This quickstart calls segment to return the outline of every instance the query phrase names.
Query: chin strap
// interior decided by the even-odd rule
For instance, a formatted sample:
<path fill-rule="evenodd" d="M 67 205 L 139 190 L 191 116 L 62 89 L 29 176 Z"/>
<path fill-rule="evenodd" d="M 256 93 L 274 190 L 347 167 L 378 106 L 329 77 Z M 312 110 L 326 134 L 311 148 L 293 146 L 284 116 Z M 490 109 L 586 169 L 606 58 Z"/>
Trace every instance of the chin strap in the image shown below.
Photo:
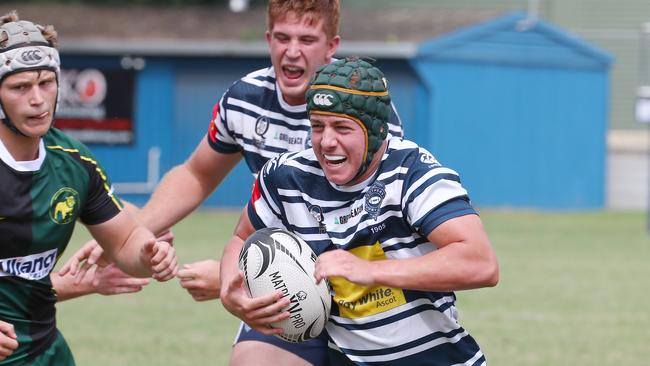
<path fill-rule="evenodd" d="M 4 112 L 4 106 L 3 108 L 2 103 L 0 100 L 0 118 L 2 122 L 9 130 L 18 135 L 23 136 L 27 136 L 19 130 L 11 120 Z"/>
<path fill-rule="evenodd" d="M 6 117 L 2 119 L 2 123 L 11 131 L 16 134 L 27 137 L 27 135 L 26 135 L 19 130 L 11 120 L 7 117 Z"/>

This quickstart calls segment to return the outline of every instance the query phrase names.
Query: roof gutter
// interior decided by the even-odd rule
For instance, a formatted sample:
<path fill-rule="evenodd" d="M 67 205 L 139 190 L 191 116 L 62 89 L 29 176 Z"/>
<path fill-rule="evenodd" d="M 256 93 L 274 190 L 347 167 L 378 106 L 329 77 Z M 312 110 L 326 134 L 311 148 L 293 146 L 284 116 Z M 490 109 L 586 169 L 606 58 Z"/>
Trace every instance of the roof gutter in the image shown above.
<path fill-rule="evenodd" d="M 268 46 L 266 42 L 212 41 L 184 41 L 158 40 L 126 40 L 97 38 L 95 39 L 83 39 L 61 42 L 60 47 L 61 54 L 101 56 L 125 56 L 188 57 L 268 57 Z M 368 41 L 345 41 L 340 45 L 336 55 L 339 57 L 353 55 L 381 58 L 402 59 L 409 59 L 417 55 L 417 44 L 409 42 L 392 43 Z"/>

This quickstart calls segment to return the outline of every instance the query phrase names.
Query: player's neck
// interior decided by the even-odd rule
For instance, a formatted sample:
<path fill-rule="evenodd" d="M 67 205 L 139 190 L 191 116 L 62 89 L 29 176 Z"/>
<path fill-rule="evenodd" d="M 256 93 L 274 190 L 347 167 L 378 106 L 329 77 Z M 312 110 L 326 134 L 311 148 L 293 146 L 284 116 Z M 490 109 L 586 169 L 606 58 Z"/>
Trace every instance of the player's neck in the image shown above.
<path fill-rule="evenodd" d="M 12 131 L 6 126 L 0 122 L 0 139 L 9 153 L 15 161 L 29 161 L 38 159 L 40 138 L 36 138 L 19 135 Z"/>

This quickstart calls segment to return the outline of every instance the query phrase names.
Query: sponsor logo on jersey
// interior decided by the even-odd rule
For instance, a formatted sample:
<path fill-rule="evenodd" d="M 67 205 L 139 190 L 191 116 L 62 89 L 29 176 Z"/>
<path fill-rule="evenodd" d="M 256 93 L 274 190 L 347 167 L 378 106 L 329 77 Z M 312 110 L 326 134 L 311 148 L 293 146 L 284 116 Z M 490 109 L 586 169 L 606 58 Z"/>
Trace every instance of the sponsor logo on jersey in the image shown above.
<path fill-rule="evenodd" d="M 67 224 L 72 222 L 76 219 L 79 209 L 79 195 L 77 191 L 69 187 L 65 187 L 58 190 L 52 197 L 50 204 L 50 217 L 52 221 L 58 224 Z"/>
<path fill-rule="evenodd" d="M 286 133 L 281 133 L 276 132 L 274 139 L 288 143 L 290 145 L 304 145 L 304 141 L 303 137 L 299 136 L 295 137 L 290 135 Z"/>
<path fill-rule="evenodd" d="M 369 286 L 358 285 L 348 281 L 342 277 L 331 277 L 330 280 L 334 294 L 333 299 L 338 306 L 341 317 L 352 318 L 359 318 L 381 313 L 407 303 L 402 290 L 381 285 Z M 377 242 L 373 245 L 359 246 L 348 251 L 360 258 L 371 261 L 387 259 L 380 244 Z"/>
<path fill-rule="evenodd" d="M 376 181 L 368 190 L 365 195 L 365 209 L 368 214 L 372 218 L 376 220 L 380 212 L 381 204 L 386 195 L 386 191 L 385 186 L 382 182 Z"/>
<path fill-rule="evenodd" d="M 425 152 L 421 152 L 420 155 L 420 161 L 425 164 L 439 164 L 437 160 L 430 154 Z"/>
<path fill-rule="evenodd" d="M 351 209 L 350 213 L 335 218 L 335 224 L 346 224 L 349 220 L 351 218 L 355 217 L 364 211 L 364 205 L 361 205 Z"/>
<path fill-rule="evenodd" d="M 0 259 L 0 277 L 14 276 L 30 280 L 38 280 L 48 276 L 56 263 L 57 253 L 57 249 L 53 249 L 51 250 L 23 257 L 6 258 Z"/>

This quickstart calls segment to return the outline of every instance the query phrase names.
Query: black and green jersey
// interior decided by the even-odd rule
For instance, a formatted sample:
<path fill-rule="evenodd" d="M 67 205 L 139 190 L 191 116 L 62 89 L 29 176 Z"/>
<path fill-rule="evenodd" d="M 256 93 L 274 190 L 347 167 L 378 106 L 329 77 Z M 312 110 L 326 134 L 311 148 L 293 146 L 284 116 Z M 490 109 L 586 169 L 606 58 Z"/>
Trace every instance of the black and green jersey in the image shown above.
<path fill-rule="evenodd" d="M 110 183 L 96 160 L 84 145 L 53 128 L 42 138 L 38 160 L 27 162 L 16 162 L 0 141 L 0 319 L 13 324 L 18 335 L 19 347 L 10 358 L 0 363 L 2 365 L 27 361 L 40 353 L 50 345 L 56 337 L 55 307 L 56 297 L 49 276 L 56 262 L 67 246 L 77 219 L 88 225 L 100 224 L 114 217 L 121 209 L 121 203 L 113 193 Z"/>

